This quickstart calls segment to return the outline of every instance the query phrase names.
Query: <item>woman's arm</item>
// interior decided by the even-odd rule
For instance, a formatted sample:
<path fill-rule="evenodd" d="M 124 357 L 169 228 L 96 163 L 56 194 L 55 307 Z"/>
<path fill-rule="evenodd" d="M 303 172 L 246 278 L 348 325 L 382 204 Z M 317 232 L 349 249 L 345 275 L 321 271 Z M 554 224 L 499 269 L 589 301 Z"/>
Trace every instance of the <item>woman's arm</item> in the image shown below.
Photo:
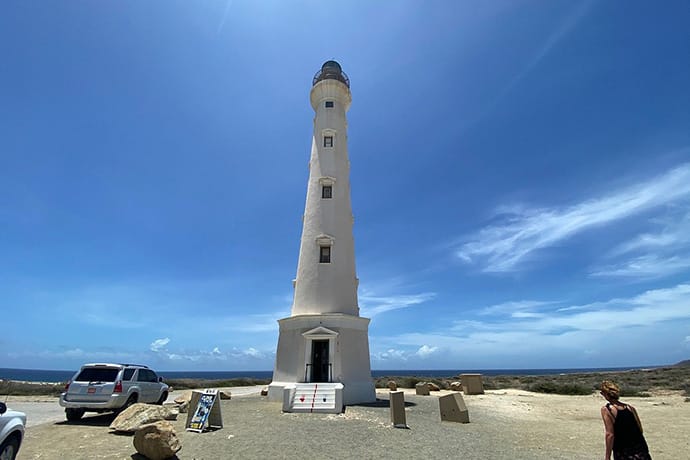
<path fill-rule="evenodd" d="M 613 416 L 605 406 L 601 408 L 601 413 L 604 424 L 605 430 L 605 460 L 611 460 L 611 456 L 614 442 L 614 420 Z"/>

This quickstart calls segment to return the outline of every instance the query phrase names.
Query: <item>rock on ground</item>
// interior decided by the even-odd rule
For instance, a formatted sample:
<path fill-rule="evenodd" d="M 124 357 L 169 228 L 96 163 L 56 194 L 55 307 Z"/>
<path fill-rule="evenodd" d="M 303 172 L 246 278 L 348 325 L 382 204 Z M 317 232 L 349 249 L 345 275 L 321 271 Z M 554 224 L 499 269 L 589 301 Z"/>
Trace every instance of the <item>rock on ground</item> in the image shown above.
<path fill-rule="evenodd" d="M 177 452 L 181 450 L 182 446 L 181 442 L 177 436 L 173 424 L 167 421 L 159 421 L 154 423 L 145 425 L 136 431 L 133 441 L 134 446 L 138 453 L 146 457 L 151 460 L 163 460 L 175 456 Z"/>
<path fill-rule="evenodd" d="M 166 405 L 161 406 L 141 403 L 136 403 L 123 411 L 116 417 L 110 425 L 110 429 L 120 432 L 134 432 L 144 425 L 162 420 L 176 420 L 180 410 L 176 406 Z"/>

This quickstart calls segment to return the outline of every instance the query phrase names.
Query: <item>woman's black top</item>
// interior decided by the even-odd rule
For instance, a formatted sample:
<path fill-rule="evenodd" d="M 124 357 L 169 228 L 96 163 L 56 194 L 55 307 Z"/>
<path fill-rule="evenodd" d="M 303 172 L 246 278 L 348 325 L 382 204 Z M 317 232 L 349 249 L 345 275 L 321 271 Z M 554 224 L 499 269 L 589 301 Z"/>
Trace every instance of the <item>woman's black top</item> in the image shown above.
<path fill-rule="evenodd" d="M 614 418 L 614 437 L 613 452 L 615 460 L 651 460 L 649 453 L 647 444 L 638 424 L 634 414 L 626 404 L 621 408 L 617 407 L 617 413 Z M 610 403 L 605 406 L 613 416 Z"/>

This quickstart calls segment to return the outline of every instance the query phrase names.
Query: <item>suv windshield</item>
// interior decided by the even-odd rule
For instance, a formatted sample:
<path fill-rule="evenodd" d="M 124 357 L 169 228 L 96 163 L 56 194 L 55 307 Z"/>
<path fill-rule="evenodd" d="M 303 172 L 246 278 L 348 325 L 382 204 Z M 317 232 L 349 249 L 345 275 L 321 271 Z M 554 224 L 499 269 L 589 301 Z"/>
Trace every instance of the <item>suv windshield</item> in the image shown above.
<path fill-rule="evenodd" d="M 75 380 L 78 381 L 86 381 L 91 382 L 95 381 L 106 382 L 114 382 L 120 370 L 116 368 L 86 368 L 81 370 L 81 371 Z"/>

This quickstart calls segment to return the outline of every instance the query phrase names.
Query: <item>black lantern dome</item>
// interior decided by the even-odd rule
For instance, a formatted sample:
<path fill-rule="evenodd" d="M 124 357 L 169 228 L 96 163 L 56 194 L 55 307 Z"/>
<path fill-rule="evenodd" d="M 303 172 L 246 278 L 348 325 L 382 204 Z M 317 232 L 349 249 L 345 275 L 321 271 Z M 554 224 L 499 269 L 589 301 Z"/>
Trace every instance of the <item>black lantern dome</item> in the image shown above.
<path fill-rule="evenodd" d="M 319 82 L 323 80 L 330 79 L 334 79 L 339 81 L 345 84 L 349 89 L 350 85 L 348 76 L 343 72 L 341 67 L 339 63 L 333 60 L 330 60 L 325 62 L 322 66 L 321 70 L 316 73 L 313 79 L 313 85 L 315 85 Z"/>

